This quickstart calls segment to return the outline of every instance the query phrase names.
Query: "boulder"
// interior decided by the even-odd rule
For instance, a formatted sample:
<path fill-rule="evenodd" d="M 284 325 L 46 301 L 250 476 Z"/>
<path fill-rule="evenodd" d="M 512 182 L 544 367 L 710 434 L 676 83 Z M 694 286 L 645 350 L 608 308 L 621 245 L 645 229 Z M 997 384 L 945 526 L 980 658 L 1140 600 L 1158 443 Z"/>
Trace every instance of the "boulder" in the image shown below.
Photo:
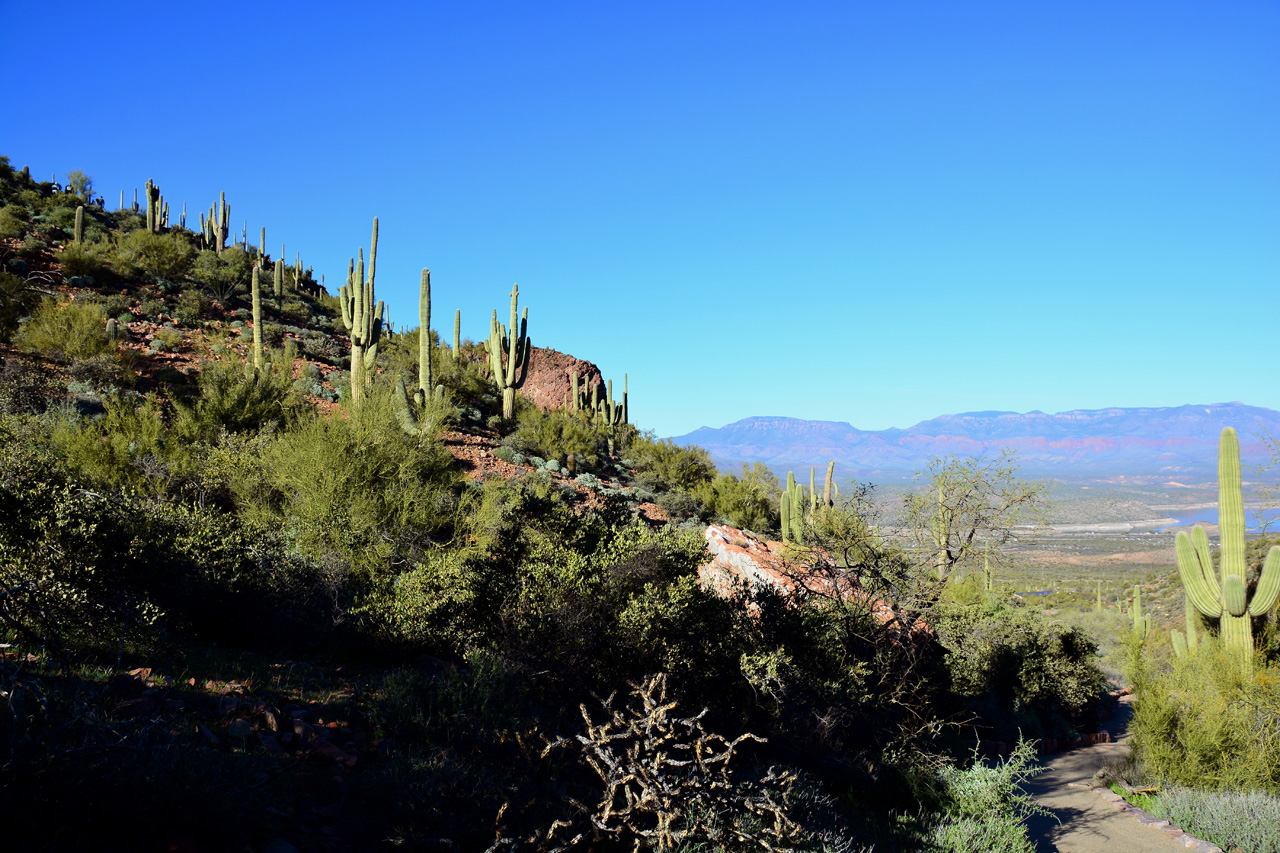
<path fill-rule="evenodd" d="M 824 552 L 817 550 L 810 551 L 811 559 L 806 561 L 804 552 L 799 550 L 784 554 L 785 544 L 771 540 L 764 540 L 749 532 L 725 525 L 711 525 L 703 532 L 712 558 L 699 567 L 699 579 L 703 586 L 724 596 L 733 595 L 744 586 L 751 589 L 772 587 L 785 595 L 793 595 L 801 585 L 811 593 L 864 601 L 869 607 L 870 613 L 879 624 L 898 623 L 902 621 L 888 602 L 868 596 L 855 579 L 847 576 L 829 576 L 815 569 L 815 564 L 830 560 Z M 933 630 L 921 619 L 917 618 L 909 631 L 914 642 L 933 637 Z"/>

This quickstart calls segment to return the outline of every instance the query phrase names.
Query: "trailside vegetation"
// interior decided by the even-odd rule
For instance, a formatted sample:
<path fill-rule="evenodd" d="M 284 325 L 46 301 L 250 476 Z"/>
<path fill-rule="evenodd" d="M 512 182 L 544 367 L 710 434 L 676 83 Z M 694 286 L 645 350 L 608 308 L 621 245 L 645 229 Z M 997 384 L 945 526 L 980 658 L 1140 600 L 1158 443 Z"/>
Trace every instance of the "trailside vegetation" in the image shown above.
<path fill-rule="evenodd" d="M 419 329 L 395 332 L 374 292 L 378 224 L 335 299 L 296 261 L 291 267 L 231 231 L 225 193 L 191 232 L 149 181 L 145 203 L 108 212 L 82 172 L 62 186 L 35 181 L 0 157 L 0 330 L 7 341 L 0 378 L 0 710 L 0 811 L 15 849 L 186 849 L 269 849 L 650 850 L 1026 849 L 1027 801 L 1015 784 L 1030 772 L 1030 745 L 992 768 L 975 759 L 974 740 L 1073 736 L 1091 729 L 1102 684 L 1089 640 L 1021 608 L 1006 591 L 966 580 L 979 539 L 994 542 L 1037 497 L 1003 458 L 994 468 L 943 462 L 918 507 L 926 532 L 919 541 L 883 536 L 864 487 L 791 488 L 785 523 L 780 482 L 763 464 L 718 473 L 705 451 L 661 440 L 633 426 L 625 381 L 620 400 L 605 382 L 546 412 L 520 394 L 533 352 L 513 286 L 509 326 L 492 319 L 486 344 L 461 340 L 443 348 L 430 327 L 430 274 L 422 272 Z M 775 536 L 784 522 L 796 582 L 714 591 L 699 580 L 711 521 Z M 141 801 L 151 805 L 145 820 L 127 820 Z M 992 510 L 965 489 L 999 499 Z"/>

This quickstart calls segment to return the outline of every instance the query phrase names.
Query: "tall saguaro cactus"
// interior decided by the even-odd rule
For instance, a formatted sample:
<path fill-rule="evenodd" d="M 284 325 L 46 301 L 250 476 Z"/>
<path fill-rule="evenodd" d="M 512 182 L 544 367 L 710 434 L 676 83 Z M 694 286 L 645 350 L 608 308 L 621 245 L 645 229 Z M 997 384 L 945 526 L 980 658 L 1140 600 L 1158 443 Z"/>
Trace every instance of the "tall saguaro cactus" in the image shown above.
<path fill-rule="evenodd" d="M 252 362 L 255 369 L 260 370 L 264 368 L 265 364 L 263 349 L 261 300 L 260 285 L 260 267 L 255 264 L 252 269 L 252 289 L 251 293 L 252 301 L 253 331 L 253 358 Z"/>
<path fill-rule="evenodd" d="M 1267 614 L 1275 605 L 1280 594 L 1280 545 L 1270 549 L 1252 597 L 1248 591 L 1245 558 L 1245 530 L 1238 439 L 1235 429 L 1228 427 L 1222 430 L 1219 448 L 1219 517 L 1221 542 L 1220 577 L 1215 576 L 1207 536 L 1202 527 L 1197 526 L 1190 535 L 1180 531 L 1176 539 L 1178 570 L 1189 601 L 1206 618 L 1218 620 L 1224 646 L 1245 666 L 1251 663 L 1254 649 L 1252 618 Z"/>
<path fill-rule="evenodd" d="M 517 334 L 518 298 L 518 285 L 513 285 L 510 310 L 510 326 L 499 324 L 495 308 L 491 320 L 491 332 L 487 344 L 490 366 L 496 388 L 502 393 L 503 405 L 503 417 L 508 420 L 514 417 L 515 393 L 526 381 L 531 354 L 531 344 L 527 334 L 527 306 L 520 320 Z"/>
<path fill-rule="evenodd" d="M 84 205 L 78 205 L 75 212 L 74 229 L 74 243 L 77 245 L 82 245 L 84 240 Z"/>
<path fill-rule="evenodd" d="M 146 202 L 146 228 L 152 233 L 159 233 L 161 229 L 161 194 L 158 186 L 148 179 L 145 186 Z"/>
<path fill-rule="evenodd" d="M 381 336 L 385 307 L 382 301 L 375 302 L 374 288 L 378 234 L 378 220 L 375 216 L 373 224 L 368 276 L 365 280 L 363 248 L 358 251 L 359 262 L 349 267 L 348 284 L 340 288 L 339 298 L 344 322 L 351 335 L 351 394 L 353 405 L 358 406 L 363 401 L 366 371 L 376 364 L 377 346 Z"/>
<path fill-rule="evenodd" d="M 411 399 L 403 378 L 397 380 L 393 401 L 396 416 L 403 431 L 411 435 L 429 435 L 439 424 L 427 415 L 431 410 L 428 406 L 428 400 L 443 402 L 445 395 L 444 387 L 440 385 L 433 386 L 432 381 L 430 326 L 431 316 L 430 271 L 424 268 L 421 273 L 420 288 L 419 367 L 418 386 Z"/>

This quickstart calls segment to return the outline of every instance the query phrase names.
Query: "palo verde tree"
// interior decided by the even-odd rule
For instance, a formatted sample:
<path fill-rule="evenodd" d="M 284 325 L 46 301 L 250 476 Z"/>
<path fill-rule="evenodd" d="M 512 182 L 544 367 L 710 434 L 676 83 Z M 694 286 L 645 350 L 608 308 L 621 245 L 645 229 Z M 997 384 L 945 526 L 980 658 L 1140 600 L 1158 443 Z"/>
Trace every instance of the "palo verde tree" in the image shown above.
<path fill-rule="evenodd" d="M 925 487 L 905 499 L 904 515 L 907 532 L 918 554 L 932 566 L 933 578 L 940 590 L 956 569 L 976 560 L 986 549 L 997 548 L 1011 540 L 1016 526 L 1043 521 L 1045 502 L 1045 484 L 1023 481 L 1019 475 L 1015 452 L 1005 448 L 997 458 L 944 456 L 931 460 L 927 470 L 916 474 L 916 481 Z"/>

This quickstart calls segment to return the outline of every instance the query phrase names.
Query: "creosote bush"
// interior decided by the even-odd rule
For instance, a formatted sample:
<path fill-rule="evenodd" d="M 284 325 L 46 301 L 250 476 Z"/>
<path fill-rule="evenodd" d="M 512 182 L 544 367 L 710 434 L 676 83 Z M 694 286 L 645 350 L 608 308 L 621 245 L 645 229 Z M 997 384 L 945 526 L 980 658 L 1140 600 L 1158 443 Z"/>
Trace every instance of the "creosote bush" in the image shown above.
<path fill-rule="evenodd" d="M 112 254 L 112 259 L 117 270 L 127 278 L 134 278 L 143 273 L 165 280 L 180 280 L 191 270 L 195 252 L 187 235 L 176 230 L 163 234 L 154 234 L 143 229 L 130 233 L 117 243 Z"/>
<path fill-rule="evenodd" d="M 45 298 L 27 322 L 23 324 L 14 339 L 15 346 L 26 352 L 39 353 L 67 359 L 80 359 L 118 352 L 117 344 L 109 339 L 106 332 L 106 315 L 101 305 L 76 302 L 60 302 Z"/>

